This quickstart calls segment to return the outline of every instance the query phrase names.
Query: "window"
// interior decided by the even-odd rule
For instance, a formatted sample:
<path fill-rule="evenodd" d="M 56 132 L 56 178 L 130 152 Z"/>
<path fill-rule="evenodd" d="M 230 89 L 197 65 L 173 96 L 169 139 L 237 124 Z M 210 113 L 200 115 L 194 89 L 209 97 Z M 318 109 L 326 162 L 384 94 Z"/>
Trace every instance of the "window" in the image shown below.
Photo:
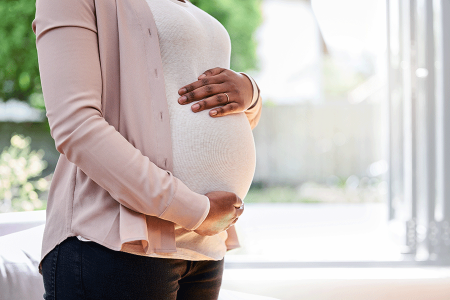
<path fill-rule="evenodd" d="M 445 117 L 450 107 L 444 100 L 450 96 L 450 87 L 444 84 L 450 77 L 450 24 L 443 16 L 450 13 L 450 4 L 444 1 L 408 1 L 396 0 L 380 1 L 324 0 L 302 1 L 268 1 L 263 1 L 264 22 L 259 31 L 259 50 L 261 69 L 252 73 L 261 88 L 264 104 L 264 117 L 254 132 L 257 154 L 257 165 L 254 183 L 246 199 L 249 206 L 237 225 L 243 247 L 230 253 L 227 261 L 229 266 L 261 265 L 284 266 L 317 264 L 342 265 L 362 264 L 370 266 L 443 263 L 448 260 L 450 245 L 450 193 L 449 171 L 450 161 L 445 154 L 450 152 L 450 125 Z"/>

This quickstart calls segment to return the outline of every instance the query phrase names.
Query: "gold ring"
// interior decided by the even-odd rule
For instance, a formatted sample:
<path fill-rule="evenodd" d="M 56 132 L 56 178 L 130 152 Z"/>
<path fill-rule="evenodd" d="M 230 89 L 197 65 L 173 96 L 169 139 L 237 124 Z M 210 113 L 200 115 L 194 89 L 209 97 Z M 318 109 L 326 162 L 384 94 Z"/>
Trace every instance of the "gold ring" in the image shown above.
<path fill-rule="evenodd" d="M 223 93 L 227 96 L 227 103 L 225 104 L 228 104 L 230 99 L 229 98 L 228 94 L 227 93 Z"/>

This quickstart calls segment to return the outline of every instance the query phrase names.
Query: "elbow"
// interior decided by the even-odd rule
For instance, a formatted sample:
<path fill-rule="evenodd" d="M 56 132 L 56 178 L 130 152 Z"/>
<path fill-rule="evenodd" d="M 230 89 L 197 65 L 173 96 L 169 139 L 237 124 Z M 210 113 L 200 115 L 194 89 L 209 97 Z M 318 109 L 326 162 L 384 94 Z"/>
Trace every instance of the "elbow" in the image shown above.
<path fill-rule="evenodd" d="M 58 152 L 66 156 L 72 162 L 76 161 L 78 153 L 75 149 L 78 149 L 83 146 L 89 138 L 95 133 L 98 122 L 104 121 L 102 116 L 96 109 L 82 109 L 79 113 L 75 113 L 65 116 L 62 114 L 55 114 L 47 113 L 50 127 L 50 133 L 55 142 L 55 146 Z"/>

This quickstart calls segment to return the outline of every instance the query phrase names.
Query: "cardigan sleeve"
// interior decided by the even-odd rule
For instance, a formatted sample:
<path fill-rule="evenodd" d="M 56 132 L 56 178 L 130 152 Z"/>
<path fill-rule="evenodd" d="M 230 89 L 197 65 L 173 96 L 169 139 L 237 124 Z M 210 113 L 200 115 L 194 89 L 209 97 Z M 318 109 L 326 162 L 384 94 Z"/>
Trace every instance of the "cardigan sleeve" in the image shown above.
<path fill-rule="evenodd" d="M 159 168 L 136 148 L 110 124 L 104 118 L 101 107 L 102 81 L 97 36 L 95 5 L 93 0 L 36 0 L 36 16 L 32 23 L 32 29 L 35 34 L 42 88 L 51 135 L 55 142 L 56 149 L 95 182 L 110 193 L 115 200 L 126 207 L 139 213 L 150 215 L 176 223 L 189 230 L 194 230 L 203 222 L 209 211 L 209 200 L 207 196 L 195 193 L 169 171 Z"/>

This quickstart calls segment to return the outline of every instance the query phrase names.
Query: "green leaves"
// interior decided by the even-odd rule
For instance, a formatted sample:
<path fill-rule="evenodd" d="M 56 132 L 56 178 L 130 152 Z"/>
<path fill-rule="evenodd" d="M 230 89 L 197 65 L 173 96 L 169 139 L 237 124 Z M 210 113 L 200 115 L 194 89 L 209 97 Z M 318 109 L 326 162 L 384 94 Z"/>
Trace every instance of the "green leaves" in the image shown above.
<path fill-rule="evenodd" d="M 31 138 L 20 135 L 14 134 L 11 139 L 11 145 L 3 150 L 0 156 L 0 212 L 19 211 L 26 211 L 45 208 L 45 202 L 39 198 L 39 194 L 46 192 L 49 188 L 49 181 L 43 177 L 36 180 L 29 180 L 38 177 L 47 166 L 47 162 L 43 160 L 44 152 L 42 149 L 30 151 L 30 146 Z"/>
<path fill-rule="evenodd" d="M 0 44 L 0 98 L 4 101 L 13 98 L 20 100 L 28 101 L 29 95 L 36 92 L 41 93 L 40 85 L 36 84 L 35 78 L 39 76 L 39 72 L 35 42 L 35 36 L 32 30 L 31 25 L 35 15 L 35 0 L 17 0 L 13 1 L 0 1 L 0 39 L 2 42 Z"/>
<path fill-rule="evenodd" d="M 191 0 L 192 3 L 208 13 L 218 20 L 227 30 L 230 36 L 232 45 L 231 64 L 231 69 L 243 72 L 252 69 L 257 69 L 258 65 L 256 50 L 257 45 L 254 34 L 262 21 L 261 0 Z"/>

